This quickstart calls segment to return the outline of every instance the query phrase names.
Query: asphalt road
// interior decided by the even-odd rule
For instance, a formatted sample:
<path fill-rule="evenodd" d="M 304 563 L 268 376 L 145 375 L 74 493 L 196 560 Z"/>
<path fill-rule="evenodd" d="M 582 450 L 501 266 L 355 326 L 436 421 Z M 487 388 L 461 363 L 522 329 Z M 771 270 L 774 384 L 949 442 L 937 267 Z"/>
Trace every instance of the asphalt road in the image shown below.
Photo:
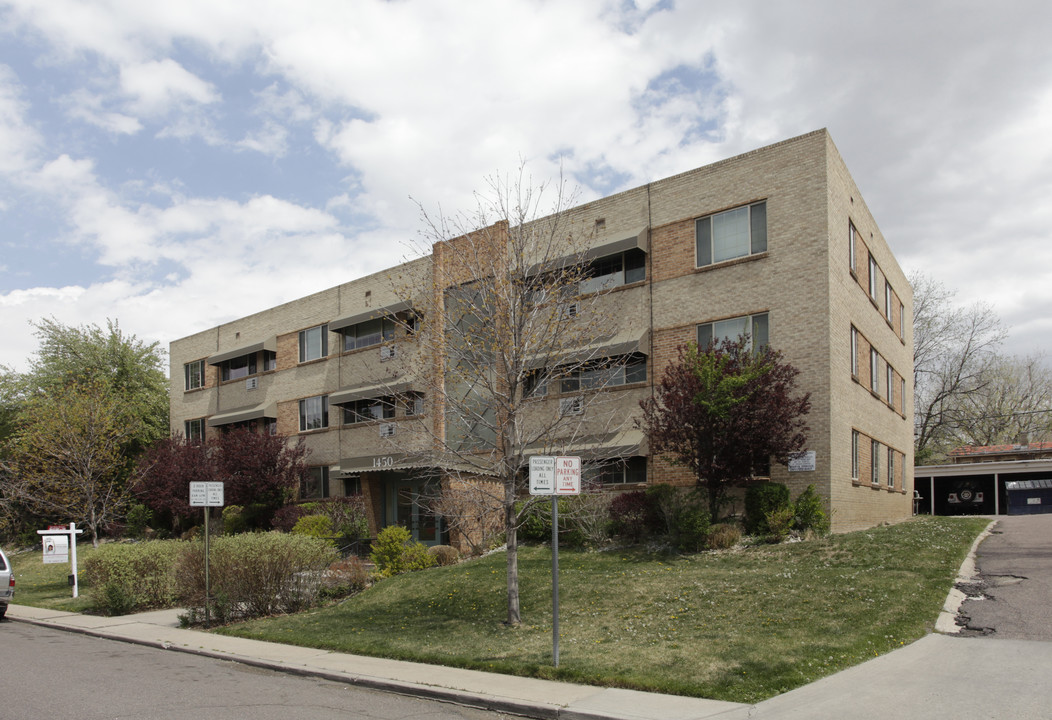
<path fill-rule="evenodd" d="M 976 565 L 979 575 L 979 583 L 962 588 L 968 596 L 958 612 L 958 623 L 965 622 L 964 635 L 1026 640 L 1052 640 L 1052 549 L 1052 514 L 1000 517 L 988 537 L 979 546 L 976 553 Z"/>
<path fill-rule="evenodd" d="M 415 718 L 434 720 L 495 720 L 503 715 L 420 699 L 367 690 L 336 682 L 286 674 L 180 652 L 168 651 L 7 621 L 0 623 L 0 718 L 76 718 L 80 720 L 322 720 L 339 719 L 397 720 Z"/>

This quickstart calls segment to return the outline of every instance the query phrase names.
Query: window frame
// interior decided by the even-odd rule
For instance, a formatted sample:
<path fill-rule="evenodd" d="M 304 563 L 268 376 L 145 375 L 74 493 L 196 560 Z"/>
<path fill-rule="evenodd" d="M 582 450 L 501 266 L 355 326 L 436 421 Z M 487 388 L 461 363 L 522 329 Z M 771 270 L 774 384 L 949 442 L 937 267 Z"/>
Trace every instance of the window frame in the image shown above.
<path fill-rule="evenodd" d="M 299 432 L 309 432 L 327 429 L 329 426 L 329 415 L 328 394 L 299 399 Z M 312 417 L 317 416 L 317 425 L 311 425 Z M 316 402 L 320 402 L 321 408 L 309 407 Z"/>
<path fill-rule="evenodd" d="M 849 264 L 851 274 L 857 274 L 857 256 L 856 239 L 857 231 L 852 221 L 849 218 Z"/>
<path fill-rule="evenodd" d="M 386 315 L 351 325 L 340 329 L 342 351 L 347 352 L 379 346 L 394 341 L 396 328 L 398 324 L 396 320 Z M 378 323 L 378 332 L 370 332 L 364 335 L 359 339 L 359 329 Z M 353 345 L 349 344 L 353 339 Z M 375 342 L 371 339 L 375 337 Z"/>
<path fill-rule="evenodd" d="M 878 266 L 871 252 L 868 257 L 869 277 L 869 294 L 872 300 L 877 301 L 877 274 Z"/>
<path fill-rule="evenodd" d="M 855 326 L 851 326 L 851 373 L 853 377 L 857 378 L 859 374 L 859 334 L 858 330 Z"/>
<path fill-rule="evenodd" d="M 888 451 L 887 485 L 889 489 L 894 489 L 895 485 L 895 450 L 889 446 Z"/>
<path fill-rule="evenodd" d="M 184 420 L 184 439 L 188 441 L 203 441 L 205 437 L 205 431 L 206 425 L 205 418 L 196 418 Z M 195 426 L 197 429 L 196 433 L 194 430 Z"/>
<path fill-rule="evenodd" d="M 311 466 L 307 468 L 308 476 L 317 470 L 319 475 L 318 479 L 308 478 L 301 479 L 299 498 L 301 500 L 310 500 L 325 499 L 331 497 L 330 490 L 330 468 L 326 465 L 319 466 Z M 313 484 L 316 483 L 318 490 L 317 494 L 307 492 L 308 484 Z"/>
<path fill-rule="evenodd" d="M 880 378 L 879 375 L 879 354 L 877 350 L 871 347 L 870 350 L 870 390 L 875 394 L 879 395 Z"/>
<path fill-rule="evenodd" d="M 695 268 L 713 267 L 722 263 L 763 254 L 768 251 L 768 228 L 766 206 L 766 199 L 700 217 L 695 220 Z M 716 260 L 717 234 L 713 229 L 716 221 L 721 218 L 727 219 L 733 214 L 746 212 L 745 229 L 747 251 Z"/>
<path fill-rule="evenodd" d="M 198 359 L 184 364 L 184 391 L 188 391 L 200 389 L 205 387 L 205 369 L 206 363 L 205 359 Z M 197 383 L 193 385 L 192 378 L 193 368 L 196 366 L 197 371 L 196 376 Z"/>
<path fill-rule="evenodd" d="M 881 444 L 876 439 L 871 439 L 871 476 L 870 481 L 872 485 L 879 485 L 881 477 L 879 458 L 880 460 L 880 450 Z"/>
<path fill-rule="evenodd" d="M 259 374 L 257 353 L 249 353 L 222 362 L 219 366 L 220 370 L 221 382 L 227 382 L 234 381 L 248 378 Z M 232 363 L 243 359 L 247 359 L 244 368 L 244 374 L 232 374 L 233 372 L 243 370 L 241 365 L 234 366 Z"/>
<path fill-rule="evenodd" d="M 323 324 L 299 331 L 299 362 L 304 363 L 322 359 L 328 356 L 328 324 Z"/>
<path fill-rule="evenodd" d="M 859 431 L 852 429 L 852 479 L 856 480 L 860 480 L 860 435 Z"/>
<path fill-rule="evenodd" d="M 770 311 L 748 315 L 738 316 L 700 324 L 696 325 L 696 340 L 699 350 L 705 351 L 715 339 L 717 343 L 725 339 L 737 341 L 738 337 L 733 337 L 726 335 L 720 335 L 717 341 L 716 334 L 716 325 L 744 319 L 746 323 L 746 333 L 748 337 L 748 349 L 758 352 L 770 345 Z M 757 335 L 756 329 L 758 318 L 764 318 L 762 325 L 765 342 L 754 347 L 754 341 Z M 708 328 L 707 340 L 703 339 L 703 328 Z"/>

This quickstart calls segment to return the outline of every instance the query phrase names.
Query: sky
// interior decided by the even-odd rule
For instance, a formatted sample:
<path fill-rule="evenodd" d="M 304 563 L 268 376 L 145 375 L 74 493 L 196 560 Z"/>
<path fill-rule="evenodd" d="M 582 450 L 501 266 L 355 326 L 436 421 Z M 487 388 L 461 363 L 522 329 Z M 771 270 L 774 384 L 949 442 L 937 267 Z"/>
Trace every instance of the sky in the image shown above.
<path fill-rule="evenodd" d="M 0 364 L 22 372 L 39 345 L 31 322 L 50 317 L 73 327 L 116 320 L 123 331 L 158 345 L 397 264 L 417 254 L 422 214 L 470 212 L 489 178 L 515 173 L 522 164 L 538 182 L 563 175 L 585 202 L 820 128 L 827 128 L 904 271 L 922 271 L 953 291 L 959 304 L 988 303 L 1009 328 L 1006 353 L 1052 355 L 1052 47 L 1052 2 L 967 2 L 624 0 L 189 0 L 149 3 L 138 0 L 0 0 L 0 358 Z"/>

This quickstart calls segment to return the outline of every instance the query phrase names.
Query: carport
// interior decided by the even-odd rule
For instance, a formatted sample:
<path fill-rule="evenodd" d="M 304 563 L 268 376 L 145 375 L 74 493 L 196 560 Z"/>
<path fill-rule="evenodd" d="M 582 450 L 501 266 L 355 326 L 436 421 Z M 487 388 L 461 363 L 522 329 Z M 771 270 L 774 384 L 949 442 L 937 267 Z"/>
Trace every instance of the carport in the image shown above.
<path fill-rule="evenodd" d="M 1035 480 L 1012 480 L 1006 482 L 1009 515 L 1039 514 L 1052 512 L 1052 480 L 1046 479 L 1039 479 Z"/>
<path fill-rule="evenodd" d="M 1052 459 L 1030 460 L 960 463 L 946 465 L 916 466 L 914 470 L 915 510 L 916 514 L 949 515 L 986 515 L 1017 514 L 1011 511 L 1008 482 L 1048 482 L 1049 499 L 1041 501 L 1040 507 L 1049 507 L 1045 512 L 1052 511 Z"/>

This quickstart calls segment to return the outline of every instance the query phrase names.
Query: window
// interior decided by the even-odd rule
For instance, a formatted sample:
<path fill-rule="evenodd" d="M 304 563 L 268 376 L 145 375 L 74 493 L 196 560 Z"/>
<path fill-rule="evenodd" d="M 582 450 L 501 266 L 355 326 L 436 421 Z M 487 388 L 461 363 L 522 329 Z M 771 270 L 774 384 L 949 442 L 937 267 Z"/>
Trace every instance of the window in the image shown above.
<path fill-rule="evenodd" d="M 306 477 L 301 481 L 300 492 L 300 500 L 329 498 L 329 467 L 326 466 L 308 467 Z"/>
<path fill-rule="evenodd" d="M 576 370 L 561 378 L 561 392 L 566 393 L 584 390 L 607 388 L 646 381 L 646 356 L 636 355 L 627 358 L 615 359 Z"/>
<path fill-rule="evenodd" d="M 887 482 L 889 488 L 895 488 L 895 451 L 889 447 L 888 450 L 888 459 Z"/>
<path fill-rule="evenodd" d="M 892 396 L 894 384 L 893 380 L 894 376 L 894 371 L 892 367 L 889 363 L 886 368 L 886 398 L 889 406 L 893 405 L 893 398 Z"/>
<path fill-rule="evenodd" d="M 263 420 L 264 430 L 267 434 L 273 436 L 277 435 L 277 418 L 264 418 Z"/>
<path fill-rule="evenodd" d="M 411 392 L 406 394 L 402 398 L 404 409 L 404 415 L 408 417 L 422 415 L 424 412 L 424 399 L 422 393 Z"/>
<path fill-rule="evenodd" d="M 187 391 L 204 387 L 204 376 L 205 360 L 198 360 L 184 365 L 185 387 Z"/>
<path fill-rule="evenodd" d="M 647 478 L 646 467 L 646 458 L 641 456 L 636 456 L 628 458 L 595 463 L 586 465 L 583 472 L 585 481 L 592 482 L 597 482 L 603 485 L 641 484 L 646 482 Z"/>
<path fill-rule="evenodd" d="M 869 256 L 869 294 L 873 300 L 877 300 L 877 264 L 871 253 Z"/>
<path fill-rule="evenodd" d="M 888 322 L 893 322 L 893 291 L 889 283 L 885 282 L 885 315 Z"/>
<path fill-rule="evenodd" d="M 905 414 L 906 385 L 905 379 L 903 377 L 900 381 L 900 408 L 899 406 L 900 413 Z"/>
<path fill-rule="evenodd" d="M 276 352 L 265 350 L 263 352 L 263 370 L 264 372 L 276 370 Z"/>
<path fill-rule="evenodd" d="M 857 480 L 860 476 L 860 464 L 859 451 L 860 435 L 858 431 L 854 430 L 852 432 L 852 478 Z"/>
<path fill-rule="evenodd" d="M 725 339 L 736 340 L 743 335 L 748 335 L 751 347 L 757 350 L 761 349 L 769 344 L 769 322 L 767 313 L 745 316 L 704 324 L 697 326 L 697 340 L 699 348 L 704 349 Z"/>
<path fill-rule="evenodd" d="M 328 355 L 328 325 L 322 325 L 299 332 L 299 362 L 307 362 L 322 358 Z"/>
<path fill-rule="evenodd" d="M 879 394 L 879 355 L 875 349 L 871 348 L 870 353 L 870 388 L 872 392 Z"/>
<path fill-rule="evenodd" d="M 395 415 L 395 403 L 392 397 L 383 397 L 358 400 L 343 404 L 343 424 L 353 424 L 385 419 L 393 419 Z"/>
<path fill-rule="evenodd" d="M 849 267 L 851 272 L 855 273 L 857 268 L 856 255 L 856 230 L 852 222 L 849 219 Z"/>
<path fill-rule="evenodd" d="M 204 439 L 205 425 L 205 420 L 203 418 L 184 421 L 184 436 L 186 440 L 201 441 Z"/>
<path fill-rule="evenodd" d="M 880 443 L 875 440 L 871 440 L 871 483 L 878 486 L 880 482 L 880 469 L 879 465 L 880 449 Z"/>
<path fill-rule="evenodd" d="M 853 377 L 857 377 L 859 372 L 858 355 L 858 331 L 853 325 L 851 328 L 851 373 Z"/>
<path fill-rule="evenodd" d="M 344 496 L 362 495 L 362 488 L 361 477 L 358 475 L 351 475 L 343 478 L 343 484 Z"/>
<path fill-rule="evenodd" d="M 329 423 L 328 420 L 328 396 L 318 396 L 299 400 L 299 408 L 300 430 L 302 432 L 319 429 L 327 428 Z"/>
<path fill-rule="evenodd" d="M 698 268 L 716 263 L 767 251 L 766 205 L 764 201 L 751 205 L 737 208 L 696 220 L 696 260 Z"/>
<path fill-rule="evenodd" d="M 904 313 L 904 306 L 900 302 L 898 306 L 899 322 L 899 333 L 900 339 L 904 340 L 904 330 L 905 326 Z"/>
<path fill-rule="evenodd" d="M 243 356 L 224 361 L 220 364 L 221 380 L 228 381 L 247 377 L 257 374 L 257 357 L 256 352 L 248 355 Z"/>
<path fill-rule="evenodd" d="M 378 345 L 382 342 L 391 342 L 394 338 L 396 322 L 386 317 L 367 321 L 353 325 L 341 330 L 343 337 L 343 350 L 348 351 Z"/>
<path fill-rule="evenodd" d="M 529 373 L 525 378 L 523 382 L 523 397 L 543 397 L 547 395 L 549 378 L 546 370 L 536 370 Z"/>
<path fill-rule="evenodd" d="M 599 258 L 591 263 L 587 272 L 587 279 L 581 281 L 579 285 L 579 293 L 584 294 L 605 290 L 627 284 L 645 280 L 645 273 L 646 253 L 637 248 L 625 252 Z"/>

